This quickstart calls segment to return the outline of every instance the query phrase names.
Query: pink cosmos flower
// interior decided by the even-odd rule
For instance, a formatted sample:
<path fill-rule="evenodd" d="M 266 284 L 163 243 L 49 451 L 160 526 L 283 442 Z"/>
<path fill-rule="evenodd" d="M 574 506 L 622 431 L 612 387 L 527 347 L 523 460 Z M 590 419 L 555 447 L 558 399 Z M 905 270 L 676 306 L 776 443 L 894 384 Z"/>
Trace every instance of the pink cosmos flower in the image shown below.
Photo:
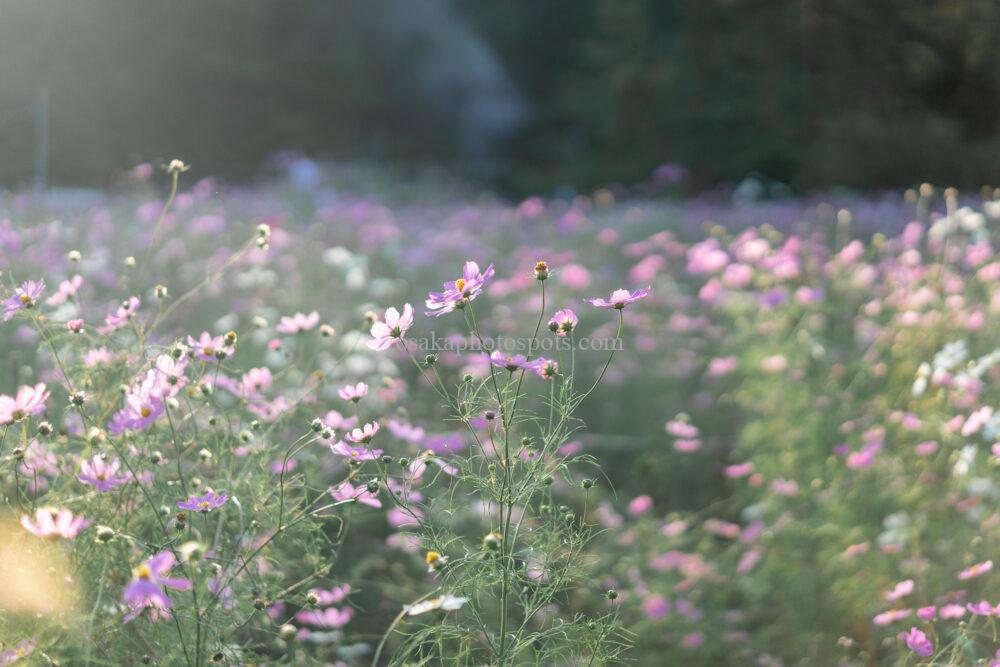
<path fill-rule="evenodd" d="M 989 560 L 973 565 L 961 571 L 958 575 L 958 579 L 962 580 L 966 580 L 980 576 L 992 570 L 993 568 L 993 560 Z"/>
<path fill-rule="evenodd" d="M 85 321 L 78 318 L 69 320 L 66 324 L 67 330 L 73 333 L 81 333 L 84 329 L 85 325 Z"/>
<path fill-rule="evenodd" d="M 888 601 L 895 601 L 912 593 L 914 589 L 914 581 L 909 579 L 897 583 L 895 587 L 884 595 L 885 599 Z"/>
<path fill-rule="evenodd" d="M 548 324 L 550 331 L 561 337 L 565 337 L 574 331 L 578 323 L 577 315 L 571 309 L 563 309 L 554 313 Z"/>
<path fill-rule="evenodd" d="M 644 494 L 636 497 L 629 502 L 628 507 L 628 512 L 634 516 L 639 516 L 646 513 L 652 509 L 653 505 L 653 499 L 648 495 Z"/>
<path fill-rule="evenodd" d="M 698 436 L 699 432 L 698 428 L 694 425 L 681 419 L 674 419 L 666 423 L 665 429 L 668 434 L 680 438 L 694 438 Z"/>
<path fill-rule="evenodd" d="M 937 608 L 934 606 L 925 606 L 927 607 L 922 607 L 917 610 L 917 615 L 920 619 L 925 621 L 929 621 L 933 620 L 936 616 L 937 612 Z"/>
<path fill-rule="evenodd" d="M 491 363 L 495 366 L 507 369 L 510 373 L 519 369 L 526 370 L 535 370 L 537 366 L 537 360 L 533 361 L 528 361 L 525 355 L 518 354 L 516 355 L 506 355 L 498 349 L 491 353 L 489 358 Z"/>
<path fill-rule="evenodd" d="M 313 311 L 307 315 L 299 312 L 290 317 L 286 316 L 281 317 L 276 329 L 279 333 L 288 334 L 294 334 L 311 330 L 319 324 L 320 318 L 318 311 Z"/>
<path fill-rule="evenodd" d="M 46 538 L 57 537 L 55 538 L 71 539 L 76 537 L 80 531 L 93 523 L 79 516 L 74 517 L 73 513 L 67 509 L 58 509 L 38 508 L 35 513 L 34 521 L 27 515 L 22 515 L 21 520 L 22 526 L 31 533 L 39 537 Z"/>
<path fill-rule="evenodd" d="M 933 645 L 927 637 L 925 633 L 915 627 L 911 627 L 909 631 L 905 633 L 905 640 L 907 645 L 913 652 L 922 657 L 928 657 L 932 655 L 934 650 Z"/>
<path fill-rule="evenodd" d="M 637 301 L 647 296 L 651 290 L 651 286 L 631 292 L 625 289 L 620 289 L 613 291 L 608 299 L 599 298 L 593 298 L 585 299 L 585 302 L 596 307 L 605 308 L 612 308 L 622 310 L 626 305 Z"/>
<path fill-rule="evenodd" d="M 669 614 L 670 608 L 670 603 L 664 596 L 657 594 L 647 596 L 643 602 L 643 610 L 648 619 L 659 620 L 664 618 Z"/>
<path fill-rule="evenodd" d="M 86 459 L 81 462 L 80 469 L 77 479 L 82 483 L 95 486 L 98 492 L 107 492 L 129 481 L 129 477 L 119 473 L 121 464 L 118 458 L 107 460 L 99 454 L 90 459 Z"/>
<path fill-rule="evenodd" d="M 215 363 L 224 359 L 232 355 L 234 351 L 231 346 L 227 346 L 223 336 L 217 336 L 213 337 L 208 331 L 202 333 L 198 339 L 188 336 L 187 342 L 194 352 L 196 357 L 206 362 Z"/>
<path fill-rule="evenodd" d="M 371 328 L 372 340 L 367 343 L 368 347 L 377 351 L 383 351 L 395 344 L 401 342 L 406 331 L 412 327 L 413 321 L 413 307 L 408 303 L 403 306 L 402 315 L 393 306 L 385 310 L 384 321 L 375 322 Z"/>
<path fill-rule="evenodd" d="M 428 463 L 433 463 L 445 473 L 452 476 L 458 474 L 458 469 L 448 463 L 438 456 L 431 450 L 427 450 L 419 456 L 413 459 L 409 467 L 409 471 L 411 480 L 421 478 L 425 471 Z"/>
<path fill-rule="evenodd" d="M 989 602 L 984 599 L 977 603 L 966 603 L 966 609 L 974 615 L 981 616 L 992 616 L 997 615 L 997 609 Z"/>
<path fill-rule="evenodd" d="M 356 443 L 362 443 L 366 444 L 370 443 L 379 430 L 379 424 L 376 422 L 368 422 L 359 428 L 355 428 L 348 433 L 345 437 L 350 441 Z"/>
<path fill-rule="evenodd" d="M 752 462 L 745 462 L 743 463 L 730 465 L 723 469 L 725 476 L 732 479 L 745 477 L 753 472 L 754 467 Z"/>
<path fill-rule="evenodd" d="M 333 453 L 353 461 L 363 461 L 372 460 L 382 455 L 382 449 L 371 449 L 367 447 L 350 446 L 340 440 L 330 446 L 330 448 Z"/>
<path fill-rule="evenodd" d="M 702 445 L 702 441 L 698 439 L 686 438 L 681 438 L 674 441 L 673 448 L 677 451 L 683 453 L 691 453 L 700 450 Z"/>
<path fill-rule="evenodd" d="M 172 608 L 172 602 L 162 589 L 166 587 L 179 590 L 190 590 L 192 585 L 189 580 L 181 578 L 171 578 L 166 576 L 176 563 L 174 555 L 168 551 L 161 551 L 139 565 L 134 571 L 132 580 L 123 590 L 123 600 L 130 610 L 123 619 L 126 623 L 134 619 L 147 607 L 163 610 Z"/>
<path fill-rule="evenodd" d="M 351 619 L 353 615 L 353 608 L 348 606 L 341 609 L 333 607 L 323 610 L 304 610 L 297 613 L 295 618 L 300 622 L 321 627 L 334 628 L 340 628 L 347 624 Z"/>
<path fill-rule="evenodd" d="M 75 275 L 69 280 L 65 280 L 60 283 L 56 293 L 45 300 L 48 305 L 56 306 L 65 303 L 71 297 L 75 295 L 83 283 L 83 278 L 79 275 Z"/>
<path fill-rule="evenodd" d="M 200 496 L 194 495 L 190 497 L 185 501 L 179 501 L 177 504 L 178 508 L 200 513 L 206 513 L 222 506 L 229 499 L 226 493 L 217 494 L 211 490 Z"/>
<path fill-rule="evenodd" d="M 368 394 L 368 384 L 361 382 L 354 385 L 346 385 L 339 390 L 338 394 L 343 400 L 355 402 L 356 403 Z"/>
<path fill-rule="evenodd" d="M 912 615 L 912 609 L 893 609 L 877 615 L 873 618 L 873 624 L 877 626 L 885 626 Z"/>
<path fill-rule="evenodd" d="M 963 617 L 966 613 L 966 609 L 962 605 L 956 604 L 949 604 L 942 607 L 939 611 L 940 617 L 947 620 L 955 619 Z"/>
<path fill-rule="evenodd" d="M 322 606 L 326 606 L 339 603 L 345 599 L 351 591 L 351 587 L 348 583 L 335 587 L 329 590 L 317 589 L 310 589 L 309 595 L 315 596 L 317 600 L 316 604 Z"/>
<path fill-rule="evenodd" d="M 45 288 L 45 284 L 43 280 L 37 281 L 30 280 L 25 282 L 20 286 L 16 288 L 13 294 L 3 302 L 4 312 L 4 321 L 9 321 L 18 311 L 32 309 L 43 292 Z"/>
<path fill-rule="evenodd" d="M 456 309 L 464 307 L 465 303 L 474 299 L 481 293 L 484 286 L 494 276 L 494 267 L 491 263 L 485 271 L 481 272 L 477 263 L 472 261 L 466 261 L 463 267 L 462 276 L 454 281 L 444 283 L 444 292 L 430 292 L 425 304 L 428 309 L 427 316 L 440 316 L 452 312 Z"/>
<path fill-rule="evenodd" d="M 344 481 L 338 485 L 329 489 L 328 492 L 334 499 L 340 501 L 352 499 L 361 504 L 364 504 L 376 508 L 382 508 L 382 503 L 378 498 L 377 493 L 373 493 L 364 486 L 356 488 L 348 481 Z"/>
<path fill-rule="evenodd" d="M 34 386 L 24 386 L 20 387 L 14 397 L 0 394 L 0 426 L 20 421 L 27 417 L 39 414 L 45 410 L 45 404 L 50 395 L 44 383 L 39 383 Z"/>
<path fill-rule="evenodd" d="M 545 380 L 552 380 L 558 375 L 559 369 L 557 361 L 540 358 L 533 362 L 534 370 L 536 374 Z"/>
<path fill-rule="evenodd" d="M 109 313 L 105 319 L 105 325 L 98 328 L 98 332 L 102 334 L 107 334 L 117 330 L 123 328 L 138 310 L 141 306 L 141 300 L 134 296 L 123 302 L 114 313 Z"/>

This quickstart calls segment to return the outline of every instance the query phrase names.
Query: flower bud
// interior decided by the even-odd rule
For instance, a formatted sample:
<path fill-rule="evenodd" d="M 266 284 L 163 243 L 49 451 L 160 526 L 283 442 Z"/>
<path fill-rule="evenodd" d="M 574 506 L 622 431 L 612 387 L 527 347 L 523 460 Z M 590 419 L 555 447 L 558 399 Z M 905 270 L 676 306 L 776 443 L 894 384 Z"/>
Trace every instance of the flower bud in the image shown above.
<path fill-rule="evenodd" d="M 535 266 L 534 271 L 535 276 L 538 281 L 542 281 L 546 280 L 549 276 L 549 267 L 545 261 L 538 261 Z"/>

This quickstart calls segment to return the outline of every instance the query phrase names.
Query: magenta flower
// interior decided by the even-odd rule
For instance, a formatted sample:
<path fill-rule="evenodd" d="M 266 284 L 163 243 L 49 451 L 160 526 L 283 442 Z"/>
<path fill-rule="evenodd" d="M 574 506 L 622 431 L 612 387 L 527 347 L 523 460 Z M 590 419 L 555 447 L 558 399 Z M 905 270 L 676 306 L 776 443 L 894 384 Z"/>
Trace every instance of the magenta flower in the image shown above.
<path fill-rule="evenodd" d="M 225 340 L 222 335 L 213 337 L 209 332 L 203 332 L 197 340 L 189 335 L 187 340 L 194 352 L 195 356 L 204 361 L 214 363 L 222 360 L 232 355 L 233 351 L 232 347 L 226 345 Z"/>
<path fill-rule="evenodd" d="M 95 486 L 98 492 L 107 492 L 129 481 L 129 477 L 119 473 L 121 463 L 117 457 L 108 461 L 99 454 L 90 459 L 86 459 L 81 462 L 80 471 L 76 478 L 83 483 Z"/>
<path fill-rule="evenodd" d="M 997 609 L 989 602 L 985 600 L 982 600 L 977 603 L 967 603 L 966 607 L 969 612 L 975 615 L 982 616 L 992 616 L 997 614 Z"/>
<path fill-rule="evenodd" d="M 351 591 L 350 584 L 344 584 L 328 590 L 318 589 L 310 589 L 308 594 L 316 597 L 316 604 L 322 606 L 326 606 L 339 603 L 345 599 Z"/>
<path fill-rule="evenodd" d="M 627 289 L 620 289 L 613 291 L 608 299 L 596 298 L 584 299 L 588 304 L 602 308 L 612 308 L 622 310 L 626 305 L 637 301 L 647 296 L 650 292 L 652 288 L 648 287 L 630 293 Z"/>
<path fill-rule="evenodd" d="M 372 449 L 365 447 L 361 447 L 351 446 L 341 441 L 339 441 L 329 446 L 333 453 L 353 461 L 363 461 L 372 460 L 382 455 L 382 449 Z"/>
<path fill-rule="evenodd" d="M 490 360 L 493 365 L 506 369 L 511 372 L 515 371 L 519 369 L 526 370 L 536 370 L 538 360 L 529 362 L 525 356 L 520 354 L 516 355 L 506 355 L 497 349 L 490 354 Z"/>
<path fill-rule="evenodd" d="M 166 576 L 175 565 L 175 557 L 170 551 L 161 551 L 141 564 L 133 571 L 133 580 L 124 588 L 123 599 L 130 610 L 123 619 L 126 623 L 137 617 L 145 608 L 168 609 L 172 607 L 172 602 L 163 590 L 164 587 L 180 590 L 190 590 L 192 585 L 189 580 L 181 578 L 171 578 Z"/>
<path fill-rule="evenodd" d="M 331 607 L 324 610 L 304 610 L 297 613 L 296 618 L 299 622 L 322 627 L 333 628 L 340 628 L 347 624 L 351 619 L 353 615 L 353 608 L 349 607 L 345 607 L 342 609 Z"/>
<path fill-rule="evenodd" d="M 338 485 L 330 488 L 328 492 L 335 500 L 342 501 L 352 499 L 359 503 L 371 506 L 377 508 L 382 508 L 382 503 L 378 498 L 377 493 L 373 493 L 363 486 L 356 488 L 348 481 L 344 481 Z"/>
<path fill-rule="evenodd" d="M 413 310 L 411 305 L 407 303 L 403 307 L 402 315 L 393 307 L 386 309 L 384 316 L 384 322 L 380 321 L 373 324 L 370 333 L 374 339 L 367 343 L 368 347 L 377 351 L 384 351 L 394 344 L 401 341 L 406 331 L 412 327 L 413 321 Z"/>
<path fill-rule="evenodd" d="M 19 311 L 33 308 L 43 292 L 45 288 L 45 284 L 43 280 L 37 282 L 29 280 L 25 282 L 19 287 L 17 287 L 12 295 L 3 302 L 4 312 L 4 321 L 9 321 Z"/>
<path fill-rule="evenodd" d="M 361 382 L 354 385 L 346 385 L 338 391 L 338 395 L 343 399 L 347 401 L 351 401 L 356 403 L 368 394 L 368 384 Z"/>
<path fill-rule="evenodd" d="M 379 430 L 379 426 L 377 422 L 369 422 L 359 428 L 355 428 L 346 434 L 346 438 L 350 441 L 356 443 L 362 443 L 366 444 L 370 443 Z"/>
<path fill-rule="evenodd" d="M 958 579 L 962 580 L 966 580 L 980 576 L 994 569 L 992 560 L 988 560 L 974 565 L 961 571 L 958 575 Z"/>
<path fill-rule="evenodd" d="M 276 329 L 279 333 L 288 334 L 294 334 L 311 330 L 319 324 L 320 318 L 318 311 L 313 311 L 307 315 L 299 312 L 290 317 L 286 316 L 281 317 Z"/>
<path fill-rule="evenodd" d="M 126 430 L 141 431 L 155 422 L 157 418 L 165 412 L 164 398 L 170 388 L 166 381 L 166 376 L 162 376 L 156 370 L 151 369 L 139 385 L 130 387 L 125 396 L 125 407 L 118 411 L 109 422 L 107 428 L 110 435 L 118 435 Z"/>
<path fill-rule="evenodd" d="M 76 537 L 80 531 L 90 525 L 92 521 L 76 516 L 68 509 L 58 509 L 38 508 L 35 513 L 34 521 L 27 515 L 22 515 L 21 520 L 22 526 L 31 533 L 41 538 L 56 538 L 71 539 Z"/>
<path fill-rule="evenodd" d="M 558 336 L 565 337 L 574 331 L 578 323 L 578 318 L 574 311 L 567 309 L 562 309 L 555 313 L 548 323 L 549 329 Z"/>
<path fill-rule="evenodd" d="M 114 313 L 109 313 L 106 317 L 104 326 L 98 328 L 98 332 L 102 334 L 107 334 L 119 329 L 123 328 L 139 309 L 141 305 L 141 300 L 137 297 L 133 296 L 121 304 Z"/>
<path fill-rule="evenodd" d="M 21 386 L 14 397 L 0 394 L 0 426 L 20 421 L 29 416 L 36 415 L 44 411 L 46 402 L 50 395 L 44 383 L 39 383 L 34 386 Z"/>
<path fill-rule="evenodd" d="M 218 508 L 227 502 L 228 496 L 224 493 L 217 494 L 211 490 L 200 496 L 195 495 L 191 496 L 185 501 L 179 501 L 177 504 L 178 508 L 200 513 L 205 513 Z"/>
<path fill-rule="evenodd" d="M 912 627 L 909 631 L 905 633 L 905 640 L 908 647 L 919 656 L 924 657 L 928 657 L 932 655 L 934 650 L 933 645 L 927 637 L 925 633 L 916 627 Z"/>
<path fill-rule="evenodd" d="M 430 310 L 425 314 L 429 316 L 439 316 L 452 312 L 456 309 L 464 307 L 465 303 L 474 299 L 481 293 L 484 286 L 494 276 L 494 267 L 492 263 L 484 272 L 480 272 L 478 264 L 472 261 L 466 261 L 463 267 L 462 276 L 454 281 L 444 283 L 444 292 L 430 292 L 425 306 Z"/>

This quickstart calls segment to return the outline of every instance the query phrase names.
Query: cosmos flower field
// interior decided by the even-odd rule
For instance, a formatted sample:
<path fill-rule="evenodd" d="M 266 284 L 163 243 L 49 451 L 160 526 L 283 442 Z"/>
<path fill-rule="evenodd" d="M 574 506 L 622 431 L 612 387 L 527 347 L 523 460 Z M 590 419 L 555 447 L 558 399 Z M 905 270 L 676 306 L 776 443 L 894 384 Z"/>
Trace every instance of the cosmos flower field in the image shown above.
<path fill-rule="evenodd" d="M 995 252 L 1000 206 L 993 195 L 922 187 L 910 192 L 751 202 L 716 194 L 685 201 L 605 190 L 572 199 L 508 202 L 464 186 L 371 179 L 335 171 L 305 185 L 280 177 L 253 187 L 225 186 L 177 161 L 162 170 L 145 167 L 107 194 L 9 192 L 0 201 L 0 492 L 0 664 L 606 665 L 1000 665 L 1000 587 L 993 563 L 1000 540 L 998 500 L 1000 264 Z"/>

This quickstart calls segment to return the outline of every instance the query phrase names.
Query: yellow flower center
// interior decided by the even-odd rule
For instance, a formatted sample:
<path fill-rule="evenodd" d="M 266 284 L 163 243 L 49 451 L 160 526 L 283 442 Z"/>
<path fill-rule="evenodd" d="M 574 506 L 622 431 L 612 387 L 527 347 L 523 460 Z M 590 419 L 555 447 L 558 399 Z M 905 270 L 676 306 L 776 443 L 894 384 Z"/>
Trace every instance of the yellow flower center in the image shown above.
<path fill-rule="evenodd" d="M 20 293 L 19 299 L 22 304 L 26 304 L 30 302 L 31 300 L 30 296 L 26 293 L 22 293 L 21 295 Z"/>
<path fill-rule="evenodd" d="M 152 575 L 150 568 L 146 564 L 142 564 L 136 569 L 135 574 L 136 578 L 146 580 L 150 579 Z"/>
<path fill-rule="evenodd" d="M 455 281 L 455 287 L 458 292 L 462 292 L 465 288 L 467 283 L 463 278 L 460 278 Z"/>
<path fill-rule="evenodd" d="M 96 479 L 99 481 L 106 481 L 107 477 L 104 473 L 100 473 L 96 475 Z"/>
<path fill-rule="evenodd" d="M 206 509 L 209 507 L 210 503 L 207 501 L 201 501 L 198 503 L 198 507 L 202 509 Z"/>
<path fill-rule="evenodd" d="M 438 561 L 441 557 L 440 553 L 435 551 L 428 551 L 425 556 L 425 560 L 428 565 L 431 565 Z"/>
<path fill-rule="evenodd" d="M 144 406 L 140 409 L 140 413 L 143 418 L 149 417 L 152 411 L 150 407 L 146 406 Z"/>
<path fill-rule="evenodd" d="M 214 349 L 210 347 L 207 346 L 202 348 L 202 354 L 206 356 L 210 356 L 214 355 Z"/>

